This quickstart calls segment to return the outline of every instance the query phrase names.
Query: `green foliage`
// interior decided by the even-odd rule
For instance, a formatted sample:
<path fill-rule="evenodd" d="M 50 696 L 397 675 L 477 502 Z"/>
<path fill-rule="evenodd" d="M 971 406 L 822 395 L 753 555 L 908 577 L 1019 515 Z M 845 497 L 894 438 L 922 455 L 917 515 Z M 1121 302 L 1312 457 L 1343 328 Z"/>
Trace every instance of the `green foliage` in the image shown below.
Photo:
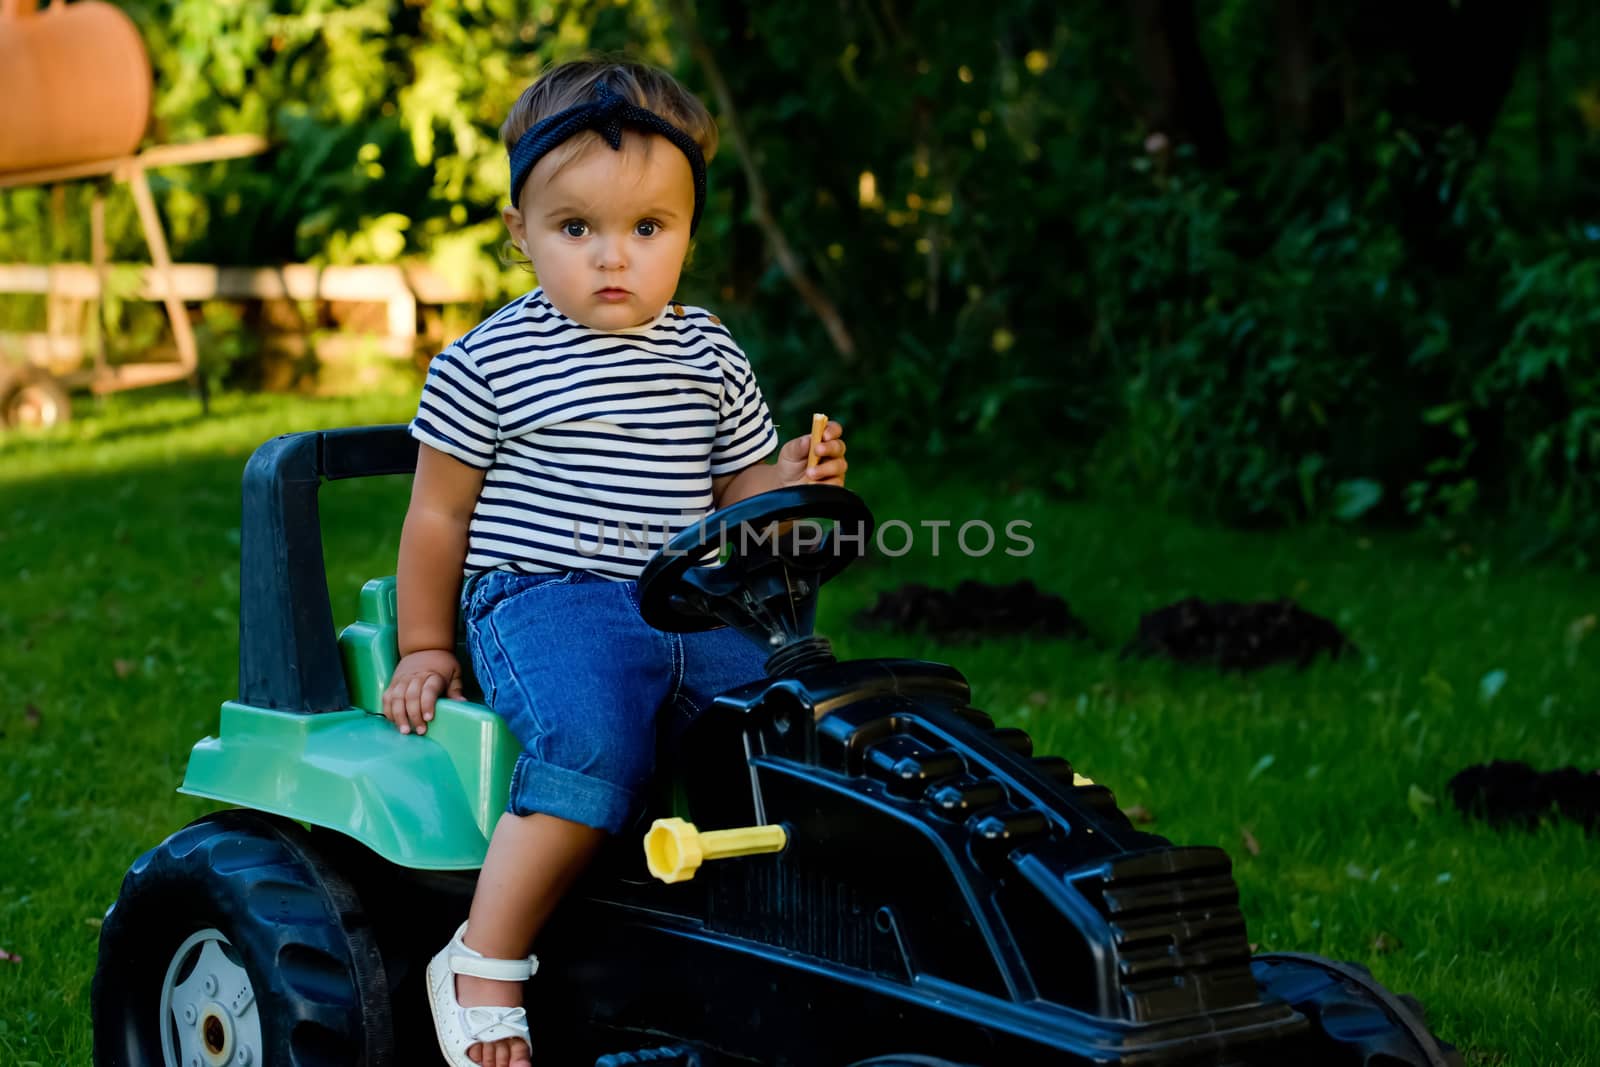
<path fill-rule="evenodd" d="M 1235 142 L 1232 164 L 1208 171 L 1180 147 L 1146 143 L 1125 17 L 1089 8 L 1062 14 L 1025 1 L 954 9 L 942 4 L 844 5 L 842 19 L 819 26 L 803 9 L 701 0 L 698 20 L 722 64 L 769 190 L 773 217 L 852 330 L 862 356 L 818 369 L 827 336 L 758 246 L 714 233 L 711 276 L 731 280 L 740 323 L 781 396 L 795 407 L 826 406 L 873 428 L 883 445 L 944 455 L 980 448 L 998 461 L 1038 465 L 1052 481 L 1093 443 L 1100 479 L 1131 479 L 1162 496 L 1237 522 L 1422 516 L 1446 531 L 1509 508 L 1528 517 L 1527 541 L 1566 547 L 1570 559 L 1592 554 L 1597 532 L 1586 524 L 1588 396 L 1595 380 L 1578 263 L 1600 246 L 1574 240 L 1532 280 L 1528 265 L 1553 253 L 1542 218 L 1583 204 L 1583 138 L 1566 133 L 1541 206 L 1528 193 L 1527 159 L 1497 142 L 1492 152 L 1462 128 L 1436 128 L 1373 104 L 1318 141 L 1285 143 L 1259 84 L 1276 60 L 1272 28 L 1246 5 L 1228 4 L 1204 30 Z M 1550 80 L 1569 88 L 1589 77 L 1565 38 L 1552 46 Z M 1364 99 L 1404 80 L 1403 58 L 1389 53 Z M 1541 106 L 1524 87 L 1507 105 L 1512 128 Z M 1563 7 L 1555 25 L 1594 36 L 1584 15 Z M 1505 365 L 1549 368 L 1507 377 Z"/>
<path fill-rule="evenodd" d="M 1492 509 L 1512 509 L 1531 549 L 1564 546 L 1570 558 L 1586 562 L 1600 542 L 1595 505 L 1597 445 L 1596 282 L 1600 277 L 1600 246 L 1591 227 L 1562 238 L 1523 237 L 1505 224 L 1502 198 L 1475 166 L 1471 146 L 1454 136 L 1425 152 L 1406 132 L 1379 127 L 1383 135 L 1360 153 L 1349 144 L 1326 144 L 1247 194 L 1226 177 L 1188 169 L 1122 196 L 1124 210 L 1103 216 L 1093 244 L 1109 261 L 1132 253 L 1123 285 L 1109 288 L 1098 312 L 1138 356 L 1125 382 L 1125 421 L 1100 450 L 1107 466 L 1232 520 L 1411 513 L 1449 530 Z M 1354 160 L 1372 166 L 1355 197 L 1340 172 Z"/>
<path fill-rule="evenodd" d="M 1069 27 L 1052 4 L 1025 2 L 962 8 L 936 2 L 842 5 L 839 19 L 819 19 L 805 5 L 754 5 L 704 0 L 696 5 L 698 26 L 719 58 L 766 184 L 774 220 L 850 328 L 859 354 L 851 361 L 818 358 L 830 345 L 781 272 L 765 265 L 758 240 L 709 236 L 712 275 L 728 279 L 742 308 L 738 326 L 757 319 L 760 337 L 785 337 L 795 359 L 780 359 L 773 378 L 786 402 L 793 388 L 905 445 L 941 454 L 970 446 L 974 436 L 1011 439 L 1018 451 L 1063 439 L 1090 440 L 1112 409 L 1102 362 L 1087 340 L 1082 259 L 1072 239 L 1071 211 L 1093 149 L 1070 134 L 1077 127 L 1116 137 L 1115 120 L 1102 122 L 1103 99 L 1071 90 L 1099 61 L 1092 42 L 1092 12 Z M 747 205 L 741 189 L 730 205 L 736 213 Z M 737 176 L 724 169 L 712 176 L 718 185 Z"/>
<path fill-rule="evenodd" d="M 499 261 L 506 166 L 496 127 L 540 65 L 593 49 L 614 49 L 673 68 L 719 113 L 725 146 L 710 166 L 710 200 L 681 294 L 723 314 L 753 357 L 780 415 L 828 409 L 885 448 L 1035 467 L 1056 486 L 1120 479 L 1230 521 L 1421 519 L 1453 535 L 1493 514 L 1515 516 L 1528 549 L 1590 560 L 1600 543 L 1595 495 L 1600 92 L 1589 63 L 1600 17 L 1570 0 L 1549 5 L 1549 42 L 1522 50 L 1515 83 L 1486 135 L 1440 123 L 1413 92 L 1402 24 L 1323 8 L 1307 28 L 1320 55 L 1367 47 L 1373 59 L 1316 129 L 1289 128 L 1273 92 L 1283 48 L 1275 21 L 1243 0 L 1203 8 L 1199 31 L 1231 140 L 1228 163 L 1207 168 L 1157 128 L 1128 10 L 1116 5 L 845 0 L 824 19 L 806 5 L 710 0 L 232 0 L 127 0 L 157 66 L 156 140 L 179 141 L 243 130 L 271 136 L 270 157 L 161 172 L 158 190 L 179 258 L 225 263 L 427 261 L 494 302 L 526 287 L 527 273 Z M 0 259 L 84 258 L 86 235 L 50 223 L 48 194 L 35 190 L 0 195 Z M 770 230 L 781 234 L 855 343 L 846 359 L 777 261 Z M 143 257 L 130 205 L 112 199 L 114 255 Z M 714 57 L 734 106 L 724 114 L 704 64 L 691 60 L 698 37 Z M 736 129 L 765 188 L 765 220 L 752 200 Z M 40 303 L 6 302 L 0 326 L 40 313 Z M 63 219 L 82 219 L 87 193 L 68 190 Z M 138 339 L 155 328 L 131 307 L 123 326 Z M 1310 71 L 1325 94 L 1345 60 Z"/>
<path fill-rule="evenodd" d="M 201 320 L 194 331 L 200 356 L 200 368 L 207 390 L 213 394 L 221 390 L 236 366 L 254 359 L 259 353 L 259 337 L 243 328 L 243 316 L 236 305 L 214 300 L 203 305 Z"/>
<path fill-rule="evenodd" d="M 1507 261 L 1500 281 L 1504 339 L 1480 365 L 1460 367 L 1451 403 L 1430 409 L 1425 418 L 1449 426 L 1455 449 L 1430 463 L 1427 473 L 1407 488 L 1414 511 L 1443 510 L 1454 518 L 1471 511 L 1485 477 L 1522 530 L 1530 553 L 1565 547 L 1579 562 L 1591 562 L 1600 546 L 1600 243 L 1600 231 L 1588 227 L 1564 237 L 1530 241 L 1501 240 Z"/>
<path fill-rule="evenodd" d="M 1418 443 L 1411 412 L 1426 371 L 1394 356 L 1415 346 L 1428 277 L 1412 260 L 1394 202 L 1410 194 L 1414 155 L 1395 137 L 1386 168 L 1375 173 L 1357 196 L 1343 188 L 1338 169 L 1348 148 L 1333 144 L 1311 152 L 1248 196 L 1216 176 L 1185 168 L 1170 177 L 1156 174 L 1124 195 L 1125 210 L 1105 213 L 1091 232 L 1107 272 L 1125 258 L 1124 285 L 1107 287 L 1099 304 L 1099 317 L 1118 331 L 1121 346 L 1136 353 L 1125 384 L 1126 424 L 1103 451 L 1113 469 L 1122 466 L 1166 492 L 1240 521 L 1337 511 L 1350 518 L 1376 507 L 1388 483 L 1405 472 Z"/>

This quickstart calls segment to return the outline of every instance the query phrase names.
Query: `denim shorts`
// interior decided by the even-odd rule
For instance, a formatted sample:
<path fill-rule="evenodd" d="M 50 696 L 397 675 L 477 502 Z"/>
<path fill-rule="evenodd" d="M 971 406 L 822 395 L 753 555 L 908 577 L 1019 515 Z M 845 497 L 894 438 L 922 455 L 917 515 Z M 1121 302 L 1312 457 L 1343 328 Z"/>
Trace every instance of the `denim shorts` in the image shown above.
<path fill-rule="evenodd" d="M 517 816 L 540 812 L 618 834 L 637 817 L 653 770 L 658 728 L 675 735 L 729 688 L 764 677 L 765 652 L 730 628 L 681 635 L 653 630 L 639 615 L 637 582 L 617 581 L 580 571 L 530 575 L 493 570 L 470 576 L 463 592 L 463 612 L 472 662 L 486 702 L 503 719 L 524 748 L 512 774 L 507 810 Z"/>

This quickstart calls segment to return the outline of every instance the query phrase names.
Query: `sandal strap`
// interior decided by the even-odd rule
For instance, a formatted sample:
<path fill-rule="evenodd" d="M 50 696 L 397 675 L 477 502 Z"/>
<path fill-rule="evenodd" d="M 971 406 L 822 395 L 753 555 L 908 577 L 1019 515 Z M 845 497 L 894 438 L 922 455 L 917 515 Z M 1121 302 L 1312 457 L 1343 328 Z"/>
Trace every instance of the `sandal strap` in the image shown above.
<path fill-rule="evenodd" d="M 506 960 L 489 958 L 474 954 L 466 955 L 459 952 L 452 952 L 449 957 L 449 966 L 453 973 L 481 978 L 510 982 L 528 980 L 537 970 L 537 956 L 531 956 L 525 959 Z"/>
<path fill-rule="evenodd" d="M 452 973 L 493 980 L 515 982 L 525 981 L 538 971 L 538 960 L 536 955 L 510 960 L 487 957 L 465 945 L 462 938 L 468 924 L 462 923 L 448 947 L 448 964 Z"/>

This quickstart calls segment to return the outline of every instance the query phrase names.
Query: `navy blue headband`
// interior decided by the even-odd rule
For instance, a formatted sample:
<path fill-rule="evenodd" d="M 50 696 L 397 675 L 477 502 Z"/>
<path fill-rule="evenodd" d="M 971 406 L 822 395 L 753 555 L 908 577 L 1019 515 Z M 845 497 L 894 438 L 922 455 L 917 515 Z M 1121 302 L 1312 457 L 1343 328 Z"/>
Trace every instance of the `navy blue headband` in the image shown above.
<path fill-rule="evenodd" d="M 522 134 L 509 155 L 512 204 L 519 207 L 520 190 L 538 160 L 551 150 L 578 133 L 590 129 L 597 130 L 613 150 L 620 150 L 622 125 L 632 126 L 666 138 L 684 153 L 690 164 L 694 181 L 694 209 L 689 232 L 696 230 L 704 205 L 706 188 L 705 165 L 701 150 L 693 138 L 652 111 L 635 105 L 617 95 L 603 79 L 595 85 L 593 99 L 541 120 Z"/>

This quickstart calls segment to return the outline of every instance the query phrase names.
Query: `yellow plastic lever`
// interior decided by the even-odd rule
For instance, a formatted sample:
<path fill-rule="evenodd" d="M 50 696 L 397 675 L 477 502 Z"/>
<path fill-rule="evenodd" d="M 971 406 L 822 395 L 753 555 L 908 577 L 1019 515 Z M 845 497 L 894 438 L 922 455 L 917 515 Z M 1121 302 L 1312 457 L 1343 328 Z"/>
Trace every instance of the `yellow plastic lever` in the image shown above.
<path fill-rule="evenodd" d="M 702 861 L 782 851 L 787 845 L 787 833 L 780 824 L 701 832 L 691 823 L 679 818 L 656 819 L 643 839 L 649 873 L 665 882 L 671 883 L 691 879 Z"/>

